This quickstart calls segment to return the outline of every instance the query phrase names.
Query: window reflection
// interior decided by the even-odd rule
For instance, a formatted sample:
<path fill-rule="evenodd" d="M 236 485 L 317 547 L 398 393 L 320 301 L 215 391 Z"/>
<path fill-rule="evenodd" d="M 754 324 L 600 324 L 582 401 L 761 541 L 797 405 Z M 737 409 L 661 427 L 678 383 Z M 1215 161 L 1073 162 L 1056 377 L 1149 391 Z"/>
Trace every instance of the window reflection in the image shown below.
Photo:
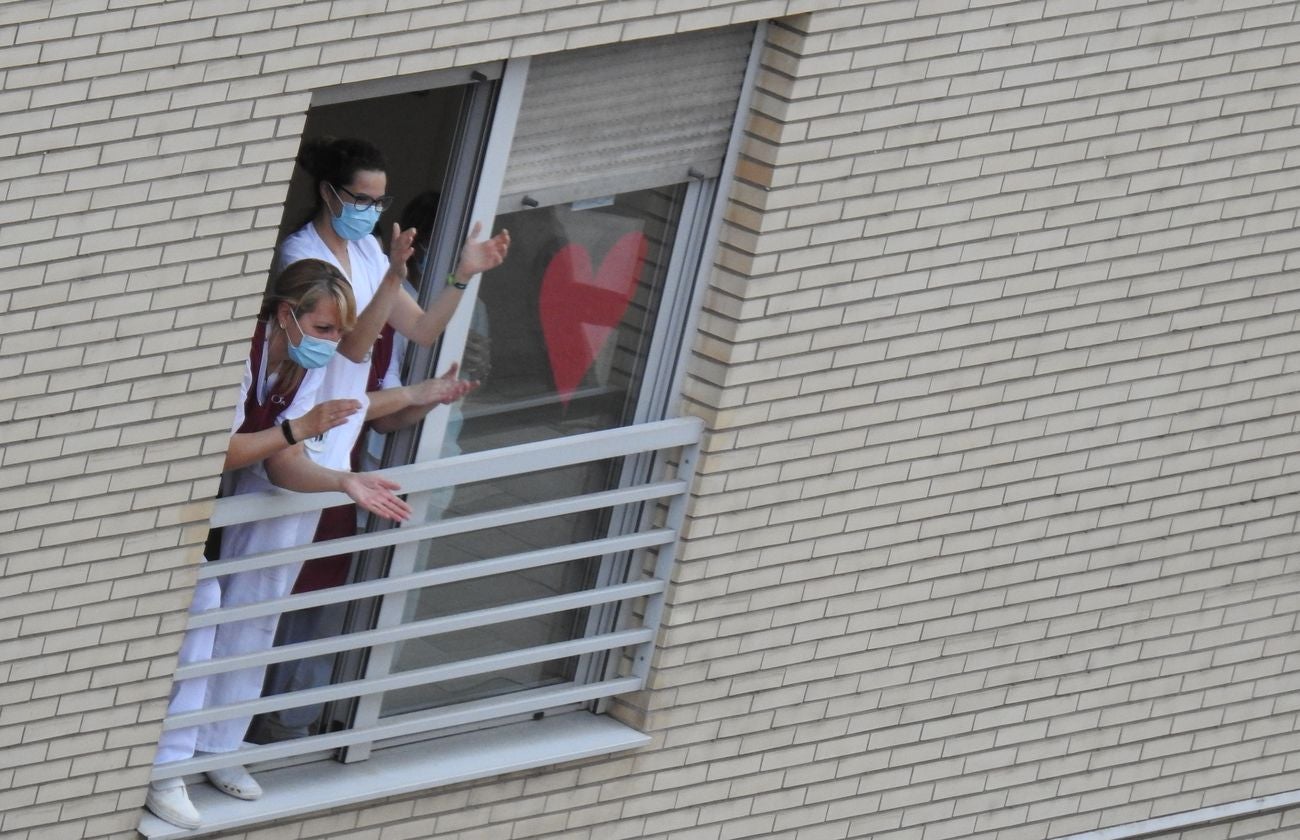
<path fill-rule="evenodd" d="M 490 377 L 463 404 L 465 423 L 458 444 L 466 452 L 627 424 L 636 404 L 684 187 L 635 192 L 598 202 L 527 210 L 500 217 L 497 224 L 512 231 L 511 257 L 479 290 L 490 327 Z"/>
<path fill-rule="evenodd" d="M 623 426 L 633 421 L 685 190 L 683 185 L 568 205 L 527 210 L 497 218 L 497 225 L 512 231 L 511 258 L 480 286 L 480 298 L 465 355 L 466 376 L 480 375 L 483 385 L 452 412 L 444 454 L 476 451 Z M 598 569 L 599 557 L 513 574 L 509 580 L 483 579 L 413 593 L 406 601 L 405 621 L 590 589 Z M 393 671 L 404 671 L 568 639 L 584 634 L 586 610 L 401 643 L 394 654 Z M 555 545 L 566 545 L 603 536 L 609 525 L 606 513 L 563 516 L 423 544 L 416 568 L 425 569 Z M 530 474 L 455 488 L 440 501 L 446 516 L 457 516 L 597 491 L 617 485 L 620 463 L 609 463 Z M 576 660 L 510 669 L 481 677 L 390 693 L 384 698 L 383 715 L 397 714 L 574 679 Z"/>

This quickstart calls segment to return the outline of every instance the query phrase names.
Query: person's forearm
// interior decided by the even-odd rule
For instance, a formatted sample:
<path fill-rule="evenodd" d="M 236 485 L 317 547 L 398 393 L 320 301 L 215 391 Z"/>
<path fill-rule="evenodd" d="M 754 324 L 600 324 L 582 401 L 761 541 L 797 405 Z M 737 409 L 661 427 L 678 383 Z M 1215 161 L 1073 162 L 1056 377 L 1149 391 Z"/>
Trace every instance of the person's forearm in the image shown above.
<path fill-rule="evenodd" d="M 230 437 L 223 470 L 233 470 L 252 465 L 287 449 L 291 446 L 279 425 L 257 432 L 235 433 Z M 295 429 L 294 421 L 290 421 L 291 432 Z"/>
<path fill-rule="evenodd" d="M 463 296 L 462 290 L 449 285 L 440 293 L 427 310 L 419 311 L 408 316 L 405 330 L 395 322 L 394 326 L 408 339 L 422 346 L 428 347 L 438 340 L 454 314 Z"/>
<path fill-rule="evenodd" d="M 339 352 L 351 361 L 359 363 L 366 361 L 377 338 L 390 317 L 393 305 L 400 290 L 400 280 L 390 268 L 381 281 L 374 297 L 359 315 L 353 328 L 344 336 L 339 345 Z"/>
<path fill-rule="evenodd" d="M 413 405 L 414 401 L 409 386 L 401 386 L 367 392 L 369 403 L 367 410 L 366 420 L 373 423 L 380 421 Z"/>
<path fill-rule="evenodd" d="M 419 404 L 414 395 L 414 388 L 409 385 L 368 392 L 369 404 L 367 420 L 376 432 L 387 434 L 407 427 L 421 420 L 439 403 Z"/>
<path fill-rule="evenodd" d="M 408 519 L 412 512 L 410 506 L 394 494 L 401 489 L 397 483 L 376 474 L 365 473 L 359 474 L 328 469 L 312 462 L 301 447 L 294 447 L 267 460 L 267 472 L 273 483 L 285 489 L 303 493 L 336 491 L 346 494 L 359 507 L 384 518 L 399 522 Z"/>
<path fill-rule="evenodd" d="M 405 428 L 421 421 L 437 404 L 432 404 L 427 406 L 417 405 L 411 405 L 405 408 L 377 419 L 372 423 L 372 427 L 381 434 L 388 434 Z"/>
<path fill-rule="evenodd" d="M 343 491 L 342 479 L 348 474 L 318 465 L 308 457 L 302 447 L 298 446 L 278 452 L 266 460 L 266 472 L 273 484 L 284 489 L 302 493 Z"/>
<path fill-rule="evenodd" d="M 428 310 L 424 311 L 409 295 L 395 305 L 389 321 L 398 332 L 422 346 L 429 346 L 441 336 L 461 300 L 464 288 L 476 275 L 492 270 L 502 263 L 508 250 L 510 239 L 508 231 L 504 229 L 487 240 L 477 239 L 484 227 L 482 221 L 475 221 L 458 256 L 454 273 Z"/>

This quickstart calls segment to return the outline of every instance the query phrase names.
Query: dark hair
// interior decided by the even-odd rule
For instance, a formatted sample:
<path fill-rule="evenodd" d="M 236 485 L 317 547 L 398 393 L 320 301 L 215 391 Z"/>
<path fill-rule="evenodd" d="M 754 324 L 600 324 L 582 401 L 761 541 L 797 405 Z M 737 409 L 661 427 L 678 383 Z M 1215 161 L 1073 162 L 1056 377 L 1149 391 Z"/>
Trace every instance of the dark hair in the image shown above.
<path fill-rule="evenodd" d="M 419 194 L 404 207 L 399 218 L 399 225 L 404 229 L 414 226 L 419 231 L 424 232 L 432 229 L 432 225 L 440 202 L 440 192 L 436 190 L 428 190 Z"/>
<path fill-rule="evenodd" d="M 335 138 L 327 136 L 304 141 L 296 158 L 298 164 L 315 179 L 317 188 L 322 182 L 337 186 L 345 186 L 351 182 L 358 171 L 368 170 L 386 173 L 387 169 L 381 153 L 377 147 L 367 141 L 354 138 Z"/>

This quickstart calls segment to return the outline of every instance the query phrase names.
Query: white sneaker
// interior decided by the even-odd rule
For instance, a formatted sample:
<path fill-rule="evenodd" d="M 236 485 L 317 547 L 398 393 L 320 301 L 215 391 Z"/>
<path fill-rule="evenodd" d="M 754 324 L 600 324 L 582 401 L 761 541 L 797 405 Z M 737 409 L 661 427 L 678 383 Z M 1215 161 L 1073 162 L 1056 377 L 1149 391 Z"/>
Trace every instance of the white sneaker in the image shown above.
<path fill-rule="evenodd" d="M 184 829 L 195 829 L 200 827 L 201 821 L 199 813 L 190 800 L 184 783 L 176 780 L 180 783 L 167 787 L 159 787 L 157 783 L 151 783 L 147 792 L 145 806 L 151 813 L 168 823 Z"/>
<path fill-rule="evenodd" d="M 255 800 L 261 797 L 263 792 L 260 786 L 246 770 L 240 765 L 206 771 L 206 775 L 209 781 L 219 790 L 233 797 L 245 800 Z"/>

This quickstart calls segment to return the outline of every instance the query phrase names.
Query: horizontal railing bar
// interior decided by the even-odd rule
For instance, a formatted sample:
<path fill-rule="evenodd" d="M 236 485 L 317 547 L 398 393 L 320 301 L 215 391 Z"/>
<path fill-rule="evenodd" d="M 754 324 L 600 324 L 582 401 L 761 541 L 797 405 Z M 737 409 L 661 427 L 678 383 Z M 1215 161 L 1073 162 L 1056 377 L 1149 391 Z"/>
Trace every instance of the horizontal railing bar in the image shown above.
<path fill-rule="evenodd" d="M 704 425 L 698 418 L 686 417 L 507 447 L 384 470 L 408 494 L 682 447 L 683 455 L 698 448 Z M 547 686 L 430 711 L 401 714 L 374 725 L 175 763 L 154 770 L 157 779 L 244 762 L 302 755 L 516 715 L 623 694 L 644 687 L 644 675 L 633 674 L 587 685 Z M 656 628 L 643 626 L 365 679 L 360 679 L 178 715 L 164 722 L 167 729 L 355 697 L 364 697 L 604 651 L 644 649 L 655 638 Z M 679 508 L 690 488 L 688 470 L 674 480 L 389 529 L 287 550 L 201 565 L 199 574 L 206 578 L 465 533 L 529 521 L 663 499 Z M 402 641 L 645 597 L 657 603 L 667 584 L 659 577 L 463 613 L 287 646 L 267 652 L 178 668 L 177 679 L 350 650 L 389 646 Z M 193 617 L 194 626 L 207 626 L 330 604 L 337 604 L 576 560 L 672 544 L 678 536 L 675 527 L 532 551 L 298 595 L 254 605 L 212 611 Z M 343 494 L 299 494 L 274 491 L 219 499 L 210 521 L 215 527 L 310 511 L 349 502 Z"/>
<path fill-rule="evenodd" d="M 443 664 L 378 678 L 351 681 L 170 716 L 165 720 L 164 729 L 173 729 L 301 706 L 379 694 L 388 691 L 419 686 L 584 654 L 618 649 L 644 643 L 654 637 L 652 631 L 636 628 L 580 639 L 538 646 L 452 663 Z"/>
<path fill-rule="evenodd" d="M 671 419 L 516 445 L 382 470 L 377 473 L 400 483 L 403 493 L 414 493 L 461 484 L 466 484 L 687 445 L 699 441 L 704 422 L 695 416 Z M 242 494 L 217 500 L 210 520 L 212 528 L 320 509 L 348 503 L 349 499 L 342 493 L 301 494 L 276 491 Z"/>
<path fill-rule="evenodd" d="M 212 659 L 177 668 L 173 679 L 182 680 L 320 655 L 331 654 L 419 638 L 427 638 L 454 632 L 662 593 L 666 587 L 666 581 L 651 579 L 593 589 L 406 623 L 387 628 L 363 631 L 324 639 L 279 646 L 253 654 Z"/>
<path fill-rule="evenodd" d="M 188 627 L 193 628 L 202 627 L 273 614 L 281 614 L 303 609 L 358 600 L 552 565 L 584 558 L 667 545 L 675 539 L 675 532 L 669 529 L 657 529 L 652 531 L 605 538 L 428 570 L 408 575 L 360 582 L 294 595 L 250 605 L 209 610 L 191 615 Z"/>
<path fill-rule="evenodd" d="M 252 747 L 229 753 L 211 754 L 154 766 L 151 780 L 173 778 L 227 766 L 287 758 L 309 753 L 340 748 L 353 744 L 412 735 L 535 712 L 577 703 L 582 703 L 639 690 L 642 682 L 634 677 L 623 677 L 586 685 L 569 684 L 531 689 L 500 697 L 488 698 L 429 711 L 417 718 L 406 714 L 401 722 L 382 724 L 368 728 L 347 730 Z"/>
<path fill-rule="evenodd" d="M 244 571 L 275 567 L 314 558 L 358 551 L 367 548 L 395 545 L 499 527 L 540 519 L 684 495 L 688 486 L 681 479 L 650 484 L 645 484 L 458 517 L 431 523 L 383 531 L 288 549 L 266 552 L 201 564 L 197 574 L 201 578 L 213 578 Z"/>

